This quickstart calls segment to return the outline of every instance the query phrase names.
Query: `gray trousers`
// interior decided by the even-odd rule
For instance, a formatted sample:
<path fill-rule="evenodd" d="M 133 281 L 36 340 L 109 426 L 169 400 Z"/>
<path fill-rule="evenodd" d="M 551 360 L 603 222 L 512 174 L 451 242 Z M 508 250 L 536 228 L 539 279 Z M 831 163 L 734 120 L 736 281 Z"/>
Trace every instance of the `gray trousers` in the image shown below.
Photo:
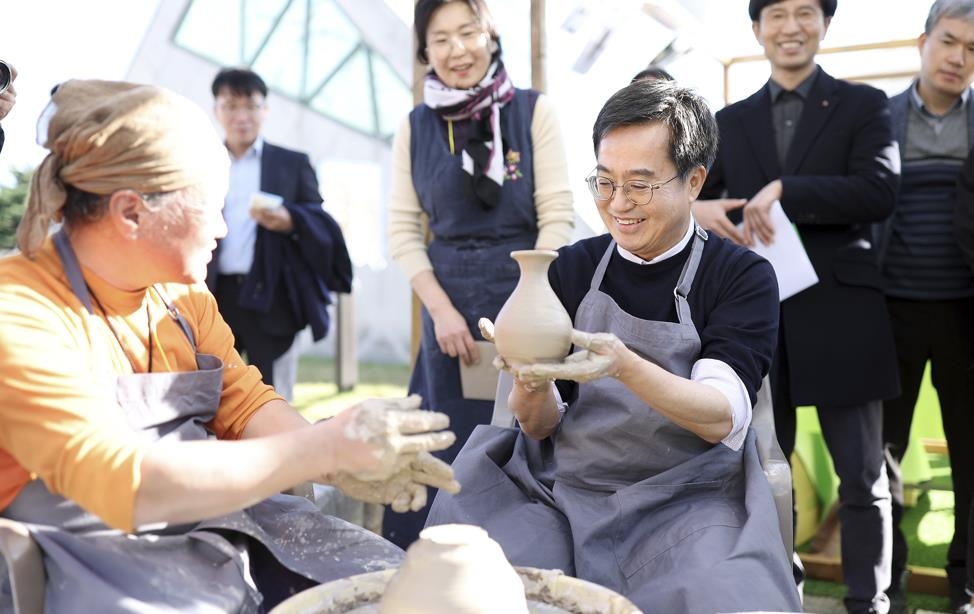
<path fill-rule="evenodd" d="M 882 435 L 882 405 L 879 400 L 860 405 L 844 407 L 818 407 L 818 416 L 823 436 L 839 479 L 839 517 L 841 524 L 841 552 L 844 580 L 848 588 L 845 604 L 850 612 L 869 611 L 870 607 L 877 608 L 886 599 L 883 594 L 891 579 L 892 545 L 892 519 L 890 490 L 886 473 Z"/>
<path fill-rule="evenodd" d="M 273 361 L 273 379 L 275 391 L 282 396 L 291 404 L 294 398 L 294 390 L 297 378 L 299 351 L 299 343 L 298 338 L 296 335 L 294 341 L 289 349 L 283 354 Z"/>

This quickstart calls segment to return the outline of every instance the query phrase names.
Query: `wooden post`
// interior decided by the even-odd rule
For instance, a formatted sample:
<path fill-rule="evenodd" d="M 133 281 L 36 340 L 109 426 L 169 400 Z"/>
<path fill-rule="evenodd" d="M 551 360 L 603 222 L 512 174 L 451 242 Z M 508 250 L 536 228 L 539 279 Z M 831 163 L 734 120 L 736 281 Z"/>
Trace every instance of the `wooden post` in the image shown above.
<path fill-rule="evenodd" d="M 422 304 L 417 295 L 412 292 L 411 311 L 411 335 L 410 354 L 413 367 L 418 353 L 422 332 L 421 312 Z M 415 55 L 417 43 L 414 31 L 412 49 L 410 50 L 413 54 L 413 84 L 412 91 L 414 104 L 420 104 L 423 100 L 423 91 L 424 77 L 427 71 L 427 66 L 419 62 Z M 426 218 L 423 215 L 423 225 L 428 244 L 430 238 Z"/>
<path fill-rule="evenodd" d="M 546 88 L 546 17 L 545 12 L 546 0 L 531 0 L 531 66 L 532 88 L 540 92 L 544 92 Z"/>
<path fill-rule="evenodd" d="M 358 368 L 356 334 L 356 326 L 354 314 L 354 295 L 350 293 L 338 293 L 335 307 L 336 325 L 335 367 L 336 385 L 339 392 L 345 392 L 353 389 L 357 383 L 358 375 Z"/>

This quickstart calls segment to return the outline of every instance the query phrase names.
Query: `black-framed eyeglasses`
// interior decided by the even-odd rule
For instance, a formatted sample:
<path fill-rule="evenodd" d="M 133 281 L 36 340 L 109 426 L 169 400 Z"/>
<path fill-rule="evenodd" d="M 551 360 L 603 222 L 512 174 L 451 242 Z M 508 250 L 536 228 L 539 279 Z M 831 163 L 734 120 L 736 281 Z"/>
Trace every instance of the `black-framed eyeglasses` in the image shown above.
<path fill-rule="evenodd" d="M 640 206 L 648 205 L 652 200 L 656 190 L 676 179 L 679 174 L 663 182 L 652 184 L 644 180 L 636 179 L 627 181 L 621 184 L 616 184 L 607 178 L 596 175 L 592 175 L 586 178 L 586 182 L 593 197 L 599 201 L 608 201 L 612 199 L 617 189 L 622 188 L 623 192 L 628 200 L 635 205 Z"/>

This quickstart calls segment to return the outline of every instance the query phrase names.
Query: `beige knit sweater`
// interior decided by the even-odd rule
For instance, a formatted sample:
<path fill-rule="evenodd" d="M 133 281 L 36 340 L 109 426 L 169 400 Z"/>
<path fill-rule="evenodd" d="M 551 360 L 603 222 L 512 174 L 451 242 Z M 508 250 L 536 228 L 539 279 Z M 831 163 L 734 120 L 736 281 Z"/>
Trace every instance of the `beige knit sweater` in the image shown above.
<path fill-rule="evenodd" d="M 569 242 L 574 226 L 574 214 L 562 133 L 552 105 L 546 96 L 540 95 L 536 103 L 531 128 L 533 146 L 534 198 L 539 231 L 535 248 L 556 249 Z M 433 269 L 428 257 L 421 219 L 422 209 L 412 182 L 410 151 L 410 125 L 408 115 L 403 121 L 393 142 L 393 170 L 389 212 L 388 235 L 391 254 L 409 280 L 424 270 Z"/>

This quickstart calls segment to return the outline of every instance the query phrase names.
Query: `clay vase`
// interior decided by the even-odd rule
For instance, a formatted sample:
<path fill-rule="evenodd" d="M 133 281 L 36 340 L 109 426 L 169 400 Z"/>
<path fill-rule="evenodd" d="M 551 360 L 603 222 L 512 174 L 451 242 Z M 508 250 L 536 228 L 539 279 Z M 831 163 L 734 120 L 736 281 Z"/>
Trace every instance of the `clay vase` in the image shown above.
<path fill-rule="evenodd" d="M 492 614 L 497 613 L 528 614 L 524 583 L 507 560 L 500 547 L 482 528 L 472 525 L 448 524 L 426 528 L 408 549 L 404 560 L 385 588 L 380 605 L 379 614 Z"/>
<path fill-rule="evenodd" d="M 571 346 L 572 321 L 548 282 L 548 267 L 558 254 L 551 250 L 520 250 L 511 252 L 511 257 L 516 260 L 520 268 L 520 277 L 516 287 L 501 309 L 494 324 L 494 340 L 497 351 L 510 365 L 559 362 L 565 358 Z"/>

